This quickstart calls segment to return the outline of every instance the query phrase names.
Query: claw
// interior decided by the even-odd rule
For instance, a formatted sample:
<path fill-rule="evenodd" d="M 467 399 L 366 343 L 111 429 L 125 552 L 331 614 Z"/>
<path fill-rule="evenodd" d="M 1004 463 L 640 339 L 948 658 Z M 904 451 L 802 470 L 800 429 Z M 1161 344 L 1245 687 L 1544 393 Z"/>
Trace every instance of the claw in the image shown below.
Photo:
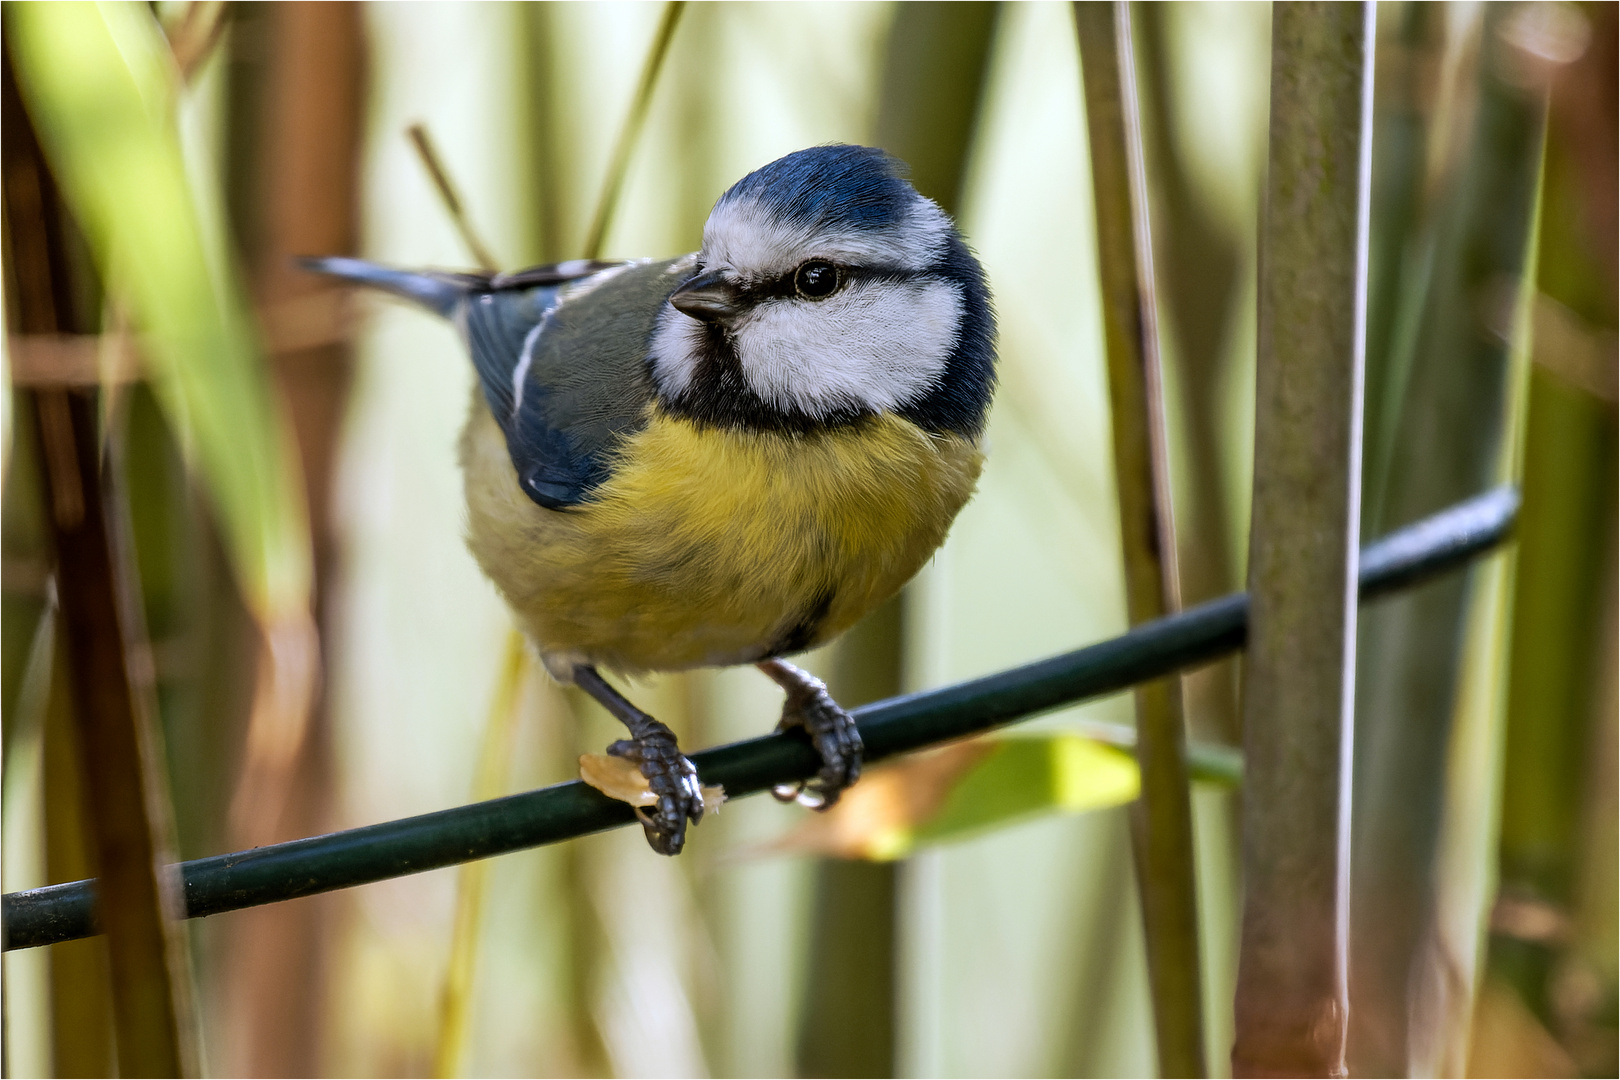
<path fill-rule="evenodd" d="M 816 777 L 797 785 L 780 785 L 771 792 L 780 801 L 795 801 L 813 810 L 824 811 L 836 804 L 843 790 L 856 782 L 860 777 L 864 747 L 853 717 L 838 705 L 819 681 L 806 677 L 801 693 L 790 690 L 777 731 L 800 726 L 807 731 L 823 764 Z"/>
<path fill-rule="evenodd" d="M 657 852 L 667 855 L 679 854 L 684 845 L 688 822 L 697 823 L 704 816 L 703 793 L 694 765 L 679 751 L 673 734 L 663 731 L 654 731 L 637 738 L 617 741 L 607 748 L 607 753 L 635 762 L 657 800 L 654 806 L 634 810 L 642 823 L 649 845 Z"/>

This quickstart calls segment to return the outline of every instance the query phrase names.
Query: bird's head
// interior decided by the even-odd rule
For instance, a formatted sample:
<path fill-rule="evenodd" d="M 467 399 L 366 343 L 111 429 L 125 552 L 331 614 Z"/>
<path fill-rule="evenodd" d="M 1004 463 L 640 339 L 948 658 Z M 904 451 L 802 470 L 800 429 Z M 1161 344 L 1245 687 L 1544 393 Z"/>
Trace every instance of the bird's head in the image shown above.
<path fill-rule="evenodd" d="M 652 373 L 664 405 L 678 414 L 720 425 L 805 430 L 848 423 L 882 412 L 900 413 L 927 430 L 976 436 L 982 427 L 994 383 L 995 327 L 983 271 L 944 212 L 904 180 L 899 162 L 879 149 L 834 144 L 798 151 L 758 169 L 723 194 L 711 212 L 689 278 L 674 290 L 658 319 L 651 346 Z"/>

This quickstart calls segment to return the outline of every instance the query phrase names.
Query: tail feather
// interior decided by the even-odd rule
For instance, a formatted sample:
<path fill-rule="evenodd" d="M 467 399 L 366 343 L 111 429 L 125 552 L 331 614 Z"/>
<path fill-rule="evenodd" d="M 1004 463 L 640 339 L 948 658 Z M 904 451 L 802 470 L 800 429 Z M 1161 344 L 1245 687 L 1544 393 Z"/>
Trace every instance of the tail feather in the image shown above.
<path fill-rule="evenodd" d="M 488 280 L 476 275 L 406 271 L 347 257 L 307 257 L 297 260 L 301 268 L 381 290 L 411 301 L 445 318 L 453 317 L 456 306 L 474 289 L 488 286 Z"/>

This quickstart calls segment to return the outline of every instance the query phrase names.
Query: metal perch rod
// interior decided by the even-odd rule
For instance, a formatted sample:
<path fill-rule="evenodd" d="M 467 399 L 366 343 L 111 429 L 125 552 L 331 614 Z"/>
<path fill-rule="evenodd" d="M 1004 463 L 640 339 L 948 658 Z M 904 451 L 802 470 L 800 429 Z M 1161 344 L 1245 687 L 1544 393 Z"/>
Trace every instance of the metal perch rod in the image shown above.
<path fill-rule="evenodd" d="M 516 795 L 375 825 L 182 863 L 179 870 L 189 917 L 195 918 L 388 879 L 555 842 L 632 823 L 631 809 L 576 780 Z M 854 710 L 870 762 L 977 733 L 1077 702 L 1126 690 L 1139 682 L 1207 662 L 1244 647 L 1248 614 L 1247 594 L 1233 594 L 1138 627 L 1119 637 L 1031 664 L 956 685 L 885 700 Z M 1399 590 L 1459 567 L 1492 548 L 1508 534 L 1519 507 L 1519 495 L 1513 488 L 1500 488 L 1454 506 L 1366 546 L 1359 565 L 1362 600 Z M 792 731 L 721 746 L 691 756 L 704 784 L 721 784 L 733 799 L 814 775 L 820 761 L 802 732 Z M 94 879 L 3 895 L 4 950 L 34 947 L 96 934 Z"/>

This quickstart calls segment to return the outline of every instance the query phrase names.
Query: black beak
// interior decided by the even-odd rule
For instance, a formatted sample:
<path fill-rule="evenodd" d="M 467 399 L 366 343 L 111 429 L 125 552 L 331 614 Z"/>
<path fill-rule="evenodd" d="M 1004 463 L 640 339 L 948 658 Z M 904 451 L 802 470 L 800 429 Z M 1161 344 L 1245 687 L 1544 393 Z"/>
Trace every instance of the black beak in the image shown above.
<path fill-rule="evenodd" d="M 679 288 L 668 299 L 676 309 L 693 318 L 710 322 L 725 321 L 742 313 L 746 307 L 744 295 L 738 287 L 726 281 L 718 271 L 712 271 L 695 277 Z"/>

